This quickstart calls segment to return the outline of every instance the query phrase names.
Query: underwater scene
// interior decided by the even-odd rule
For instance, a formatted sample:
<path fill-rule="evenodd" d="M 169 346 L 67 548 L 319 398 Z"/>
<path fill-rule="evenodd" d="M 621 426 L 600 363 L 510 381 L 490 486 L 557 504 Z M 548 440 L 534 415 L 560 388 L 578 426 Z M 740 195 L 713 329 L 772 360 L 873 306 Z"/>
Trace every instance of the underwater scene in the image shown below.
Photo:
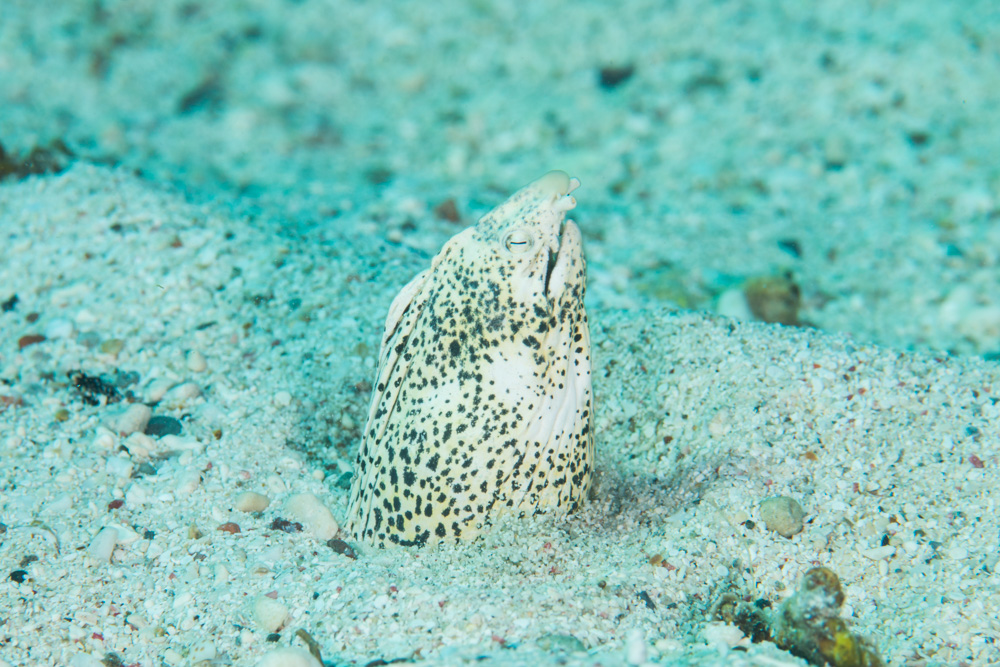
<path fill-rule="evenodd" d="M 1000 664 L 1000 5 L 993 0 L 838 0 L 394 1 L 327 0 L 0 0 L 0 667 L 324 667 L 389 665 L 945 667 Z"/>

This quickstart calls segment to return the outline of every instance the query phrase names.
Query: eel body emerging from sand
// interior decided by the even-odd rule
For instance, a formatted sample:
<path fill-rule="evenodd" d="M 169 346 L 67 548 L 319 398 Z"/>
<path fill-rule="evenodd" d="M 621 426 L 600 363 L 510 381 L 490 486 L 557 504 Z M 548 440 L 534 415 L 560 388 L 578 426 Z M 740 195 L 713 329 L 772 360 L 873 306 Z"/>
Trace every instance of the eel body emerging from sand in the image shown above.
<path fill-rule="evenodd" d="M 385 327 L 367 423 L 357 459 L 348 512 L 348 526 L 357 539 L 374 544 L 421 545 L 439 540 L 471 538 L 503 512 L 528 513 L 546 509 L 570 511 L 585 501 L 594 464 L 590 339 L 584 304 L 586 270 L 579 227 L 565 215 L 576 203 L 571 194 L 580 182 L 556 170 L 527 185 L 472 226 L 449 240 L 428 268 L 406 285 L 391 304 Z"/>

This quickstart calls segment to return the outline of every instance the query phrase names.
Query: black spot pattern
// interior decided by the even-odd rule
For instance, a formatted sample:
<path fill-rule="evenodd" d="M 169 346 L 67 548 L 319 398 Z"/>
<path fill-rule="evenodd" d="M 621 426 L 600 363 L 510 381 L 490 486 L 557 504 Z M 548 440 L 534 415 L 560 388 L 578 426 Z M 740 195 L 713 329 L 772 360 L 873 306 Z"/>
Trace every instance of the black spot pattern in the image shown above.
<path fill-rule="evenodd" d="M 572 510 L 584 501 L 592 477 L 593 454 L 590 341 L 584 301 L 586 270 L 578 227 L 563 218 L 575 203 L 569 192 L 578 184 L 561 172 L 552 172 L 524 188 L 445 245 L 429 267 L 401 290 L 389 310 L 369 414 L 358 456 L 348 512 L 348 526 L 358 539 L 377 544 L 420 545 L 437 540 L 472 537 L 501 512 L 531 513 L 541 509 Z"/>

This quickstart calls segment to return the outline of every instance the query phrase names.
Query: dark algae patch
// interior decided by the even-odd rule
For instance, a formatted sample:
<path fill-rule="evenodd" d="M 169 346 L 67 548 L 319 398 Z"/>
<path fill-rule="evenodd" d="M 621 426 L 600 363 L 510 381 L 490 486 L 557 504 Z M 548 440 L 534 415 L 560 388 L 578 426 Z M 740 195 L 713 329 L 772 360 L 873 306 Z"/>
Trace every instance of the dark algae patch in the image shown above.
<path fill-rule="evenodd" d="M 37 146 L 31 149 L 27 155 L 22 157 L 8 152 L 0 142 L 0 181 L 10 178 L 21 179 L 31 175 L 54 173 L 59 173 L 65 169 L 74 155 L 62 140 L 55 140 L 46 147 Z"/>

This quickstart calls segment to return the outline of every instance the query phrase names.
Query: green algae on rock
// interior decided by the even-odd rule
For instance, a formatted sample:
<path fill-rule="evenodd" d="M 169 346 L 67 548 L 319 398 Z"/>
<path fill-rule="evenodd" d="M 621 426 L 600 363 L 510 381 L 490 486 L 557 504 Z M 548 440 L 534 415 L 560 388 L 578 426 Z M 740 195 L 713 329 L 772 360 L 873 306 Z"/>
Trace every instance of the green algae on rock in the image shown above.
<path fill-rule="evenodd" d="M 834 667 L 882 667 L 883 663 L 875 649 L 863 638 L 853 633 L 839 614 L 845 598 L 839 579 L 833 571 L 824 567 L 811 568 L 804 574 L 795 593 L 779 609 L 773 632 L 774 642 L 780 647 L 816 665 L 830 665 Z"/>
<path fill-rule="evenodd" d="M 759 276 L 749 279 L 744 286 L 744 293 L 749 307 L 754 316 L 758 319 L 765 322 L 796 326 L 800 325 L 799 312 L 801 305 L 801 293 L 799 287 L 788 274 L 775 276 Z"/>
<path fill-rule="evenodd" d="M 801 577 L 797 590 L 777 610 L 772 611 L 770 602 L 762 599 L 752 603 L 743 601 L 732 591 L 723 594 L 713 606 L 712 617 L 735 626 L 754 643 L 770 641 L 782 649 L 815 665 L 834 667 L 883 667 L 884 663 L 876 650 L 868 640 L 852 632 L 846 621 L 839 616 L 845 597 L 838 577 L 830 568 L 816 567 L 809 570 Z"/>

